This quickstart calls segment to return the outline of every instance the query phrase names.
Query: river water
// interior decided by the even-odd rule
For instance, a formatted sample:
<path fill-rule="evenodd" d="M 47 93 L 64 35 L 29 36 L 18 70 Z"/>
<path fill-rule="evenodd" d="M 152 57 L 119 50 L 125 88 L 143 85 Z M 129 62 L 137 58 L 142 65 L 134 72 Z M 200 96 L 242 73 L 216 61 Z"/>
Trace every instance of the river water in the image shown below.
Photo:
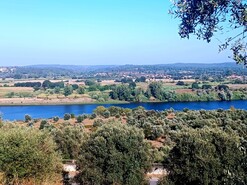
<path fill-rule="evenodd" d="M 149 103 L 140 103 L 118 104 L 92 104 L 70 105 L 34 105 L 26 106 L 28 105 L 20 106 L 0 106 L 0 112 L 2 115 L 3 119 L 8 120 L 23 120 L 25 114 L 29 114 L 33 118 L 50 118 L 56 116 L 62 117 L 66 113 L 74 113 L 75 115 L 84 114 L 91 114 L 97 106 L 103 106 L 105 107 L 116 106 L 124 108 L 134 108 L 139 106 L 143 106 L 146 110 L 159 110 L 159 111 L 172 108 L 177 111 L 184 110 L 182 109 L 187 108 L 193 110 L 202 110 L 200 109 L 208 110 L 212 110 L 221 108 L 222 109 L 228 109 L 232 106 L 237 109 L 242 109 L 247 110 L 247 100 L 240 100 L 236 101 L 224 101 L 202 102 L 181 102 Z"/>

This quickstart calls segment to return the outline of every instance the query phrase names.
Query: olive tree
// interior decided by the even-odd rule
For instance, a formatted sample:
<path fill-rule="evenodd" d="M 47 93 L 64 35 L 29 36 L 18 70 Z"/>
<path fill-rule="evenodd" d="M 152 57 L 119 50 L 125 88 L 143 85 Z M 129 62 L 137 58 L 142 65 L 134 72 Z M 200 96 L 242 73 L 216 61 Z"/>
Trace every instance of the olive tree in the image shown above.
<path fill-rule="evenodd" d="M 246 171 L 246 141 L 242 142 L 241 138 L 233 132 L 227 133 L 219 129 L 212 129 L 206 128 L 204 129 L 188 129 L 177 134 L 175 141 L 177 145 L 170 151 L 169 155 L 164 162 L 164 164 L 169 173 L 168 177 L 163 179 L 159 184 L 174 184 L 178 185 L 203 184 L 207 185 L 212 184 L 247 184 Z"/>
<path fill-rule="evenodd" d="M 42 181 L 50 181 L 54 180 L 57 175 L 61 170 L 61 159 L 57 152 L 55 152 L 55 144 L 51 136 L 44 132 L 37 130 L 29 128 L 10 128 L 6 129 L 2 128 L 0 130 L 0 174 L 3 174 L 0 184 L 25 184 L 28 180 L 28 182 L 33 181 L 34 184 L 41 184 Z"/>
<path fill-rule="evenodd" d="M 66 126 L 66 127 L 54 129 L 52 132 L 52 134 L 54 137 L 54 141 L 56 142 L 57 146 L 57 150 L 61 153 L 63 158 L 66 159 L 77 159 L 80 151 L 80 148 L 84 140 L 84 130 L 79 127 Z"/>
<path fill-rule="evenodd" d="M 98 128 L 96 132 L 91 134 L 82 146 L 80 155 L 78 160 L 79 174 L 77 178 L 78 183 L 82 184 L 95 185 L 99 184 L 104 185 L 116 184 L 123 185 L 143 184 L 145 180 L 145 174 L 150 167 L 151 163 L 150 150 L 149 145 L 144 139 L 144 135 L 142 131 L 135 127 L 129 126 L 122 124 L 116 123 L 112 124 L 108 123 Z"/>

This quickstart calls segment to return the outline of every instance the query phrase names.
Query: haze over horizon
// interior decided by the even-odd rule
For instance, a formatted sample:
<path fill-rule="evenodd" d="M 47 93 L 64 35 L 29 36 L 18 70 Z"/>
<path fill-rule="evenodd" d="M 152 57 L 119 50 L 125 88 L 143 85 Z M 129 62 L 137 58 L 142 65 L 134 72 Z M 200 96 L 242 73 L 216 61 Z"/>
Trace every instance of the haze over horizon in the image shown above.
<path fill-rule="evenodd" d="M 208 62 L 187 63 L 171 63 L 151 64 L 91 64 L 93 65 L 87 64 L 59 64 L 53 63 L 41 64 L 37 64 L 19 65 L 0 65 L 0 67 L 28 67 L 32 66 L 36 67 L 40 67 L 44 66 L 45 67 L 50 66 L 55 67 L 53 66 L 57 67 L 62 66 L 60 67 L 73 66 L 91 67 L 94 66 L 125 66 L 130 65 L 139 66 L 160 65 L 178 65 L 182 64 L 189 65 L 219 65 L 223 64 L 230 65 L 234 64 L 232 65 L 242 67 L 244 66 L 241 64 L 235 65 L 237 64 L 233 61 L 229 61 L 231 62 L 222 62 L 212 63 Z"/>
<path fill-rule="evenodd" d="M 151 64 L 182 63 L 219 63 L 233 61 L 227 57 L 232 54 L 226 51 L 218 54 L 218 45 L 221 43 L 215 39 L 210 43 L 198 40 L 194 37 L 189 39 L 181 39 L 178 33 L 178 20 L 174 19 L 167 13 L 171 6 L 170 2 L 166 0 L 158 0 L 154 1 L 148 0 L 137 1 L 125 0 L 93 0 L 89 1 L 81 0 L 72 0 L 74 1 L 63 0 L 59 1 L 39 0 L 35 1 L 31 0 L 11 0 L 0 2 L 0 21 L 1 25 L 0 36 L 0 65 L 22 65 L 50 64 L 73 65 L 100 65 Z"/>

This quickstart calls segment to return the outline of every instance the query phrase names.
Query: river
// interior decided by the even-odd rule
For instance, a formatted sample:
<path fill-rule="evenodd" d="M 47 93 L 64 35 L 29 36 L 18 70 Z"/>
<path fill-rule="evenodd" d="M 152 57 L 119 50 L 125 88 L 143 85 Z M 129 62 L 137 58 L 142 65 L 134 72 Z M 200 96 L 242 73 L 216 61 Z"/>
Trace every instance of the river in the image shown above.
<path fill-rule="evenodd" d="M 159 110 L 159 111 L 172 108 L 177 111 L 184 110 L 182 109 L 187 108 L 193 110 L 202 110 L 200 109 L 208 110 L 212 110 L 221 108 L 222 109 L 228 109 L 232 106 L 237 109 L 242 109 L 247 110 L 247 100 L 240 100 L 236 101 L 224 101 L 202 102 L 181 102 L 149 103 L 140 103 L 118 104 L 92 104 L 70 105 L 39 105 L 7 106 L 0 106 L 0 112 L 4 120 L 23 120 L 25 114 L 29 114 L 33 118 L 50 118 L 56 116 L 62 117 L 66 113 L 74 113 L 75 115 L 84 114 L 91 114 L 96 107 L 101 105 L 105 107 L 116 106 L 124 108 L 134 108 L 139 106 L 143 106 L 146 110 Z"/>

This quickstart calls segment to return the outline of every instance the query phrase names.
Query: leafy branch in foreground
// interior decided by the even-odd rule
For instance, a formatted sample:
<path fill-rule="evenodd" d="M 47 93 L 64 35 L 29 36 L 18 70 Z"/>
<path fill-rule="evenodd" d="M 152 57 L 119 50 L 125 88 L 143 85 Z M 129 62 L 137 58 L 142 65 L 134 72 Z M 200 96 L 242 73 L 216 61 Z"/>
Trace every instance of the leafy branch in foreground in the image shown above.
<path fill-rule="evenodd" d="M 190 34 L 195 34 L 198 39 L 202 39 L 210 42 L 215 33 L 219 31 L 225 33 L 229 32 L 234 36 L 228 37 L 227 35 L 224 43 L 220 45 L 219 50 L 221 51 L 229 47 L 233 53 L 233 59 L 238 63 L 242 63 L 247 66 L 247 44 L 246 40 L 247 24 L 247 7 L 246 0 L 173 0 L 173 7 L 170 13 L 180 20 L 179 31 L 179 35 L 183 38 L 189 38 Z"/>

